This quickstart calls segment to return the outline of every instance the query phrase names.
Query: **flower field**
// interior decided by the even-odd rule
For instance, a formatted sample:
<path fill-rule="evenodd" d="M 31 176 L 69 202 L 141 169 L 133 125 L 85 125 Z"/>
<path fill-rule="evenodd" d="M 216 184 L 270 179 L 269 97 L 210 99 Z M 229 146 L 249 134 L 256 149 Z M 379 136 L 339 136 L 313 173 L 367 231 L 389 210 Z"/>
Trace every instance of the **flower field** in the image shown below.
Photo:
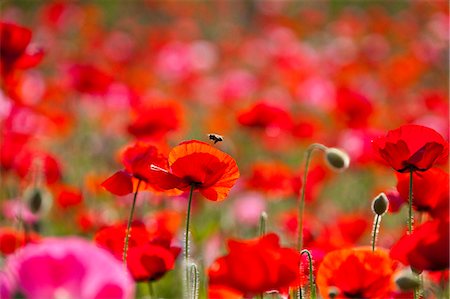
<path fill-rule="evenodd" d="M 299 1 L 277 0 L 163 1 L 141 0 L 117 1 L 11 0 L 0 3 L 0 298 L 46 299 L 227 298 L 380 298 L 449 298 L 449 11 L 449 1 Z"/>

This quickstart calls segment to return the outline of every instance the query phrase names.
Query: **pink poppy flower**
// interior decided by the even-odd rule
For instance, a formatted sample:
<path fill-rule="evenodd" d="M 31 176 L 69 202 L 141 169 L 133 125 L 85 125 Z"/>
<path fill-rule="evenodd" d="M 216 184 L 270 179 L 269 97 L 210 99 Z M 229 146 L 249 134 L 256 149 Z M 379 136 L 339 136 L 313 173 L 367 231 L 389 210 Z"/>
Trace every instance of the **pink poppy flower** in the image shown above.
<path fill-rule="evenodd" d="M 28 245 L 6 260 L 5 274 L 12 280 L 17 287 L 16 291 L 31 299 L 58 298 L 124 298 L 133 298 L 134 292 L 134 286 L 132 278 L 120 262 L 115 259 L 110 253 L 82 239 L 76 238 L 66 238 L 62 239 L 50 238 L 38 244 L 32 244 Z M 15 294 L 13 289 L 10 294 Z"/>

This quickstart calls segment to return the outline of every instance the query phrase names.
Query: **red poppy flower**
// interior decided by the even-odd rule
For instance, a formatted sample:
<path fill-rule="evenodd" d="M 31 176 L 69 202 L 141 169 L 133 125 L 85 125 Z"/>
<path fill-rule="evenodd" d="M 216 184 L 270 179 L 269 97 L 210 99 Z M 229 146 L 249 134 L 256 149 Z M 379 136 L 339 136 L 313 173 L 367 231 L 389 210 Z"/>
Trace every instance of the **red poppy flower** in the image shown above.
<path fill-rule="evenodd" d="M 126 225 L 121 223 L 110 226 L 105 227 L 101 229 L 96 233 L 94 237 L 94 241 L 101 247 L 106 249 L 115 255 L 117 259 L 122 260 L 122 256 L 123 252 L 126 227 Z M 150 237 L 147 228 L 141 223 L 136 221 L 131 224 L 131 232 L 129 240 L 129 248 L 140 246 L 145 244 L 150 241 Z"/>
<path fill-rule="evenodd" d="M 229 240 L 228 245 L 229 252 L 228 255 L 221 257 L 214 262 L 208 270 L 209 280 L 210 286 L 224 286 L 241 292 L 247 296 L 263 293 L 269 291 L 278 291 L 284 293 L 288 291 L 289 287 L 294 286 L 299 283 L 299 271 L 300 255 L 296 250 L 289 248 L 284 248 L 279 245 L 279 239 L 277 235 L 273 234 L 268 234 L 257 239 L 245 241 Z"/>
<path fill-rule="evenodd" d="M 247 183 L 248 187 L 258 190 L 262 190 L 272 195 L 277 196 L 287 196 L 295 194 L 294 185 L 294 177 L 292 171 L 285 165 L 281 163 L 273 162 L 261 162 L 253 164 L 251 172 L 251 176 L 248 178 Z"/>
<path fill-rule="evenodd" d="M 144 138 L 159 139 L 165 136 L 168 132 L 177 130 L 179 128 L 181 115 L 180 107 L 173 103 L 167 103 L 165 104 L 161 104 L 149 107 L 138 107 L 134 112 L 134 116 L 133 120 L 127 129 L 130 134 L 138 138 Z"/>
<path fill-rule="evenodd" d="M 14 167 L 18 175 L 22 178 L 26 177 L 33 171 L 37 171 L 37 173 L 42 173 L 47 183 L 48 184 L 52 184 L 60 180 L 62 176 L 60 163 L 58 161 L 54 156 L 48 153 L 33 151 L 35 152 L 27 151 L 23 151 L 21 155 L 17 157 Z"/>
<path fill-rule="evenodd" d="M 71 77 L 71 82 L 74 89 L 82 93 L 86 93 L 96 95 L 101 95 L 107 93 L 109 86 L 113 83 L 113 78 L 108 74 L 94 66 L 90 65 L 85 65 L 77 64 L 79 65 L 74 65 L 69 69 L 69 73 Z"/>
<path fill-rule="evenodd" d="M 142 223 L 134 222 L 131 227 L 131 232 L 129 242 L 129 249 L 127 255 L 127 266 L 134 279 L 138 281 L 156 280 L 162 277 L 168 271 L 174 268 L 175 261 L 180 252 L 180 248 L 170 246 L 171 240 L 160 238 L 151 239 L 151 235 L 147 229 Z M 106 227 L 97 232 L 94 238 L 95 242 L 101 247 L 106 249 L 114 254 L 118 260 L 122 260 L 125 234 L 126 228 L 125 224 L 117 224 L 117 225 Z"/>
<path fill-rule="evenodd" d="M 371 102 L 364 95 L 357 92 L 346 87 L 340 87 L 336 92 L 336 117 L 344 123 L 350 128 L 363 128 L 367 126 L 369 117 L 372 115 L 373 109 Z"/>
<path fill-rule="evenodd" d="M 130 247 L 127 257 L 127 265 L 133 277 L 136 281 L 152 281 L 160 278 L 168 271 L 174 268 L 176 259 L 182 249 L 178 247 L 170 247 L 170 241 L 151 241 L 141 246 Z"/>
<path fill-rule="evenodd" d="M 0 134 L 0 166 L 1 170 L 7 171 L 13 168 L 15 161 L 17 157 L 21 152 L 24 148 L 30 138 L 30 135 L 13 132 L 10 131 L 8 132 L 5 130 L 1 136 Z"/>
<path fill-rule="evenodd" d="M 416 228 L 411 235 L 404 235 L 391 249 L 390 254 L 392 258 L 401 261 L 404 265 L 409 265 L 414 269 L 422 271 L 422 270 L 437 271 L 449 268 L 449 218 L 445 220 L 438 219 L 429 221 Z"/>
<path fill-rule="evenodd" d="M 241 125 L 249 127 L 261 128 L 265 129 L 268 134 L 272 136 L 278 135 L 280 131 L 285 130 L 291 130 L 293 126 L 293 121 L 291 115 L 286 111 L 281 108 L 262 102 L 260 102 L 246 110 L 242 111 L 238 114 L 238 121 Z"/>
<path fill-rule="evenodd" d="M 30 233 L 26 235 L 23 231 L 18 231 L 14 229 L 6 227 L 0 227 L 0 253 L 4 255 L 8 255 L 14 253 L 18 249 L 24 246 L 30 242 L 34 243 L 39 241 L 40 237 L 34 233 Z"/>
<path fill-rule="evenodd" d="M 427 171 L 414 173 L 413 178 L 413 206 L 417 211 L 430 213 L 434 217 L 443 216 L 447 216 L 449 211 L 449 174 L 438 168 L 432 168 Z M 408 202 L 409 188 L 409 175 L 407 174 L 398 173 L 397 176 L 398 181 L 397 188 L 400 196 L 404 202 Z"/>
<path fill-rule="evenodd" d="M 137 143 L 132 146 L 127 147 L 123 153 L 122 158 L 122 162 L 125 167 L 125 169 L 118 171 L 104 181 L 101 185 L 110 192 L 116 195 L 122 196 L 134 192 L 136 187 L 135 186 L 139 180 L 144 183 L 141 187 L 154 191 L 158 191 L 148 184 L 150 178 L 154 175 L 150 168 L 150 165 L 156 165 L 159 167 L 165 167 L 167 164 L 167 160 L 163 155 L 159 153 L 156 147 L 141 143 Z"/>
<path fill-rule="evenodd" d="M 15 68 L 24 69 L 32 67 L 38 64 L 42 59 L 44 54 L 41 49 L 33 49 L 30 45 L 32 34 L 31 30 L 29 29 L 15 24 L 0 22 L 0 57 L 2 74 L 7 74 Z"/>
<path fill-rule="evenodd" d="M 196 140 L 190 140 L 182 143 L 172 149 L 169 155 L 167 168 L 152 165 L 153 172 L 151 180 L 152 184 L 163 189 L 169 189 L 176 188 L 183 191 L 189 190 L 192 186 L 208 199 L 214 201 L 219 201 L 225 199 L 239 177 L 239 171 L 235 161 L 232 157 L 210 145 Z"/>
<path fill-rule="evenodd" d="M 434 130 L 430 128 L 418 125 L 409 124 L 404 125 L 397 129 L 388 132 L 386 136 L 373 140 L 373 145 L 376 152 L 394 169 L 399 172 L 420 171 L 425 171 L 432 167 L 435 162 L 442 161 L 448 157 L 448 142 L 444 140 L 442 136 Z"/>
<path fill-rule="evenodd" d="M 316 282 L 320 293 L 323 298 L 388 298 L 390 294 L 394 289 L 392 277 L 394 270 L 394 263 L 389 257 L 387 251 L 378 248 L 375 252 L 368 248 L 361 248 L 341 249 L 328 253 L 323 260 L 318 269 Z M 330 291 L 339 293 L 334 297 L 330 297 Z"/>
<path fill-rule="evenodd" d="M 80 190 L 74 187 L 70 186 L 58 186 L 56 192 L 56 202 L 60 207 L 64 209 L 73 206 L 79 205 L 83 200 L 83 196 Z"/>

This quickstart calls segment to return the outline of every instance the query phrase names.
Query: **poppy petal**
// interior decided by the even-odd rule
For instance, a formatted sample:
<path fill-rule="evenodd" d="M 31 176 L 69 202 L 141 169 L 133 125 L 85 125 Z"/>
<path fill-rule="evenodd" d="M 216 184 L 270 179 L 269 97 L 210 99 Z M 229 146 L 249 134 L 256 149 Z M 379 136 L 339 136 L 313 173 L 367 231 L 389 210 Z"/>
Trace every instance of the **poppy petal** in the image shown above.
<path fill-rule="evenodd" d="M 122 170 L 115 173 L 101 184 L 105 189 L 114 194 L 119 196 L 123 196 L 129 194 L 133 192 L 133 184 L 131 175 L 126 172 Z"/>

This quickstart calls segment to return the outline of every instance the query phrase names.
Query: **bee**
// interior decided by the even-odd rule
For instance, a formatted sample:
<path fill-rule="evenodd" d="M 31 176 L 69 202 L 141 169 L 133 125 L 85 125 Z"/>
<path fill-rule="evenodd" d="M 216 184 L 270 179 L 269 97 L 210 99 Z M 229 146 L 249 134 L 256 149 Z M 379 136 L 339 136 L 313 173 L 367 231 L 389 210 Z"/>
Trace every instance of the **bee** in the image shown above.
<path fill-rule="evenodd" d="M 223 136 L 216 134 L 208 134 L 208 138 L 213 141 L 214 141 L 214 145 L 215 144 L 218 142 L 220 142 L 224 140 L 223 137 Z"/>

